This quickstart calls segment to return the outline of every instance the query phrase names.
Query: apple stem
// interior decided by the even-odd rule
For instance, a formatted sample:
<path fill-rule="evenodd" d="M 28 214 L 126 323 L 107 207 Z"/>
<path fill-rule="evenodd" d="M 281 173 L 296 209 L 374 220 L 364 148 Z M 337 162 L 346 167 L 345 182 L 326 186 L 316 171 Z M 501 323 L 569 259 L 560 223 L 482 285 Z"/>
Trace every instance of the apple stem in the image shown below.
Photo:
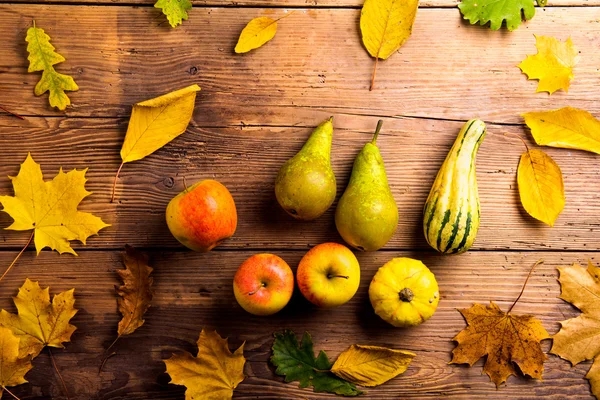
<path fill-rule="evenodd" d="M 188 192 L 188 187 L 187 185 L 185 176 L 183 176 L 183 183 L 185 191 L 186 192 Z"/>
<path fill-rule="evenodd" d="M 349 279 L 349 276 L 335 275 L 328 274 L 328 279 L 335 278 L 340 278 Z"/>
<path fill-rule="evenodd" d="M 257 289 L 248 293 L 248 295 L 254 295 L 256 293 L 262 288 L 266 287 L 266 284 L 263 282 Z"/>

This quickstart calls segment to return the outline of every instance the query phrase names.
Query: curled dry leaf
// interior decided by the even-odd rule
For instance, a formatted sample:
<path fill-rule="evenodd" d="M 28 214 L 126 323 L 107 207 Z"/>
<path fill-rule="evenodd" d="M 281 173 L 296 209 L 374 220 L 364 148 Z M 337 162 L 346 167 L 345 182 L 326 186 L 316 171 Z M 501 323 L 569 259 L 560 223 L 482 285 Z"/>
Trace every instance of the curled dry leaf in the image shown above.
<path fill-rule="evenodd" d="M 539 82 L 536 92 L 541 92 L 545 91 L 551 94 L 557 90 L 562 89 L 568 92 L 570 83 L 574 76 L 573 72 L 573 68 L 579 60 L 578 51 L 569 37 L 564 43 L 553 37 L 543 36 L 535 36 L 538 53 L 534 55 L 529 55 L 524 61 L 519 64 L 519 68 L 528 76 L 528 79 L 537 79 Z"/>
<path fill-rule="evenodd" d="M 497 386 L 505 382 L 508 377 L 516 374 L 515 363 L 524 374 L 541 380 L 544 367 L 543 364 L 547 357 L 543 352 L 539 342 L 550 337 L 538 319 L 531 315 L 520 315 L 504 312 L 493 302 L 488 306 L 474 304 L 471 308 L 459 310 L 467 322 L 467 327 L 452 339 L 458 343 L 453 352 L 453 357 L 450 363 L 457 364 L 467 364 L 471 366 L 482 357 L 487 356 L 483 370 Z"/>
<path fill-rule="evenodd" d="M 300 345 L 298 342 L 296 336 L 292 331 L 286 330 L 284 333 L 274 333 L 275 339 L 272 348 L 271 362 L 276 368 L 275 374 L 285 376 L 285 382 L 299 381 L 299 388 L 305 388 L 311 386 L 315 392 L 324 392 L 333 393 L 346 396 L 356 396 L 362 394 L 353 384 L 342 379 L 331 373 L 332 364 L 324 351 L 321 351 L 316 358 L 314 354 L 312 338 L 308 332 L 304 333 Z"/>
<path fill-rule="evenodd" d="M 561 322 L 561 329 L 553 338 L 553 345 L 550 352 L 563 358 L 575 365 L 585 360 L 595 359 L 593 364 L 586 377 L 590 382 L 593 394 L 600 400 L 600 267 L 594 266 L 589 261 L 587 269 L 577 264 L 570 267 L 559 267 L 561 291 L 560 298 L 572 304 L 583 313 L 577 317 Z"/>
<path fill-rule="evenodd" d="M 415 355 L 414 353 L 377 346 L 354 345 L 340 355 L 332 367 L 331 372 L 343 379 L 358 385 L 369 387 L 377 386 L 382 384 L 402 373 L 405 372 Z"/>
<path fill-rule="evenodd" d="M 149 276 L 153 270 L 148 264 L 148 256 L 130 246 L 126 246 L 123 256 L 123 262 L 126 268 L 117 271 L 123 282 L 122 286 L 116 287 L 117 293 L 120 297 L 118 299 L 118 307 L 123 317 L 118 326 L 118 337 L 131 334 L 144 323 L 143 316 L 150 306 L 153 295 L 152 290 L 153 278 Z"/>
<path fill-rule="evenodd" d="M 32 72 L 43 71 L 41 79 L 36 85 L 34 91 L 35 95 L 39 96 L 49 90 L 49 102 L 52 107 L 56 107 L 60 110 L 64 110 L 71 102 L 65 91 L 77 91 L 79 88 L 71 76 L 58 73 L 53 66 L 66 60 L 63 56 L 55 52 L 55 48 L 50 42 L 50 38 L 41 28 L 37 28 L 34 20 L 34 26 L 27 30 L 26 40 L 28 44 L 27 49 L 29 53 L 28 59 L 30 63 L 28 68 L 28 72 Z"/>
<path fill-rule="evenodd" d="M 29 355 L 23 358 L 19 358 L 19 345 L 20 339 L 14 335 L 11 329 L 0 326 L 0 386 L 3 390 L 7 387 L 16 386 L 27 382 L 24 376 L 32 367 Z"/>
<path fill-rule="evenodd" d="M 114 200 L 116 182 L 122 166 L 126 163 L 141 159 L 154 152 L 185 132 L 193 114 L 196 92 L 200 90 L 199 86 L 195 84 L 185 88 L 145 101 L 134 104 L 124 142 L 120 153 L 122 161 L 114 180 L 111 202 Z"/>
<path fill-rule="evenodd" d="M 245 360 L 243 353 L 244 343 L 233 353 L 229 350 L 227 339 L 223 339 L 216 331 L 207 332 L 203 329 L 197 342 L 199 352 L 195 358 L 188 351 L 180 355 L 173 355 L 170 359 L 164 360 L 168 374 L 170 375 L 172 384 L 183 385 L 187 388 L 185 395 L 186 400 L 201 399 L 232 399 L 233 391 L 245 377 L 243 371 Z"/>
<path fill-rule="evenodd" d="M 533 217 L 553 227 L 555 221 L 564 208 L 565 200 L 564 187 L 561 170 L 551 157 L 542 151 L 537 149 L 532 149 L 522 154 L 519 164 L 517 174 L 518 185 L 521 202 L 525 210 Z"/>
<path fill-rule="evenodd" d="M 530 129 L 533 137 L 537 144 L 554 147 L 584 150 L 595 153 L 600 154 L 600 121 L 592 116 L 589 112 L 571 107 L 566 107 L 560 109 L 542 112 L 531 112 L 523 114 L 525 122 Z"/>
<path fill-rule="evenodd" d="M 188 0 L 157 0 L 153 7 L 161 9 L 163 13 L 167 18 L 171 26 L 175 27 L 181 24 L 183 20 L 187 20 L 188 16 L 187 12 L 192 8 L 192 3 Z"/>
<path fill-rule="evenodd" d="M 27 279 L 13 300 L 19 314 L 12 314 L 3 309 L 0 313 L 0 326 L 8 328 L 20 339 L 19 358 L 28 356 L 35 357 L 47 346 L 58 348 L 64 348 L 63 342 L 68 342 L 76 327 L 69 323 L 78 310 L 74 309 L 74 289 L 62 292 L 54 296 L 50 303 L 49 288 L 41 289 L 38 282 L 34 282 Z"/>
<path fill-rule="evenodd" d="M 361 13 L 360 22 L 360 26 L 363 43 L 370 55 L 375 58 L 375 63 L 371 81 L 370 90 L 373 89 L 378 60 L 381 59 L 385 60 L 399 49 L 405 42 L 411 34 L 418 7 L 418 0 L 407 0 L 403 1 L 391 0 L 365 0 Z"/>
<path fill-rule="evenodd" d="M 235 53 L 245 53 L 260 47 L 269 41 L 275 36 L 277 29 L 277 20 L 267 17 L 259 17 L 254 19 L 253 19 L 245 26 L 240 35 L 235 48 Z"/>

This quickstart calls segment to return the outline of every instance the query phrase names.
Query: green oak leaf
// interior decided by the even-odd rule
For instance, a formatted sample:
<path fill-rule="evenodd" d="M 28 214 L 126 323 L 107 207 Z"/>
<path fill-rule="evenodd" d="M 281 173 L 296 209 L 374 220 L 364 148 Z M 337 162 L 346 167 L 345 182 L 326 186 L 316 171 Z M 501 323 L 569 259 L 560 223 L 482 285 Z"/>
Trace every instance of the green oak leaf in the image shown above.
<path fill-rule="evenodd" d="M 71 76 L 58 73 L 53 66 L 66 60 L 63 56 L 54 51 L 55 47 L 50 42 L 50 37 L 41 28 L 37 28 L 34 20 L 34 26 L 29 28 L 26 35 L 27 49 L 29 53 L 28 59 L 30 63 L 28 68 L 28 72 L 33 72 L 42 71 L 42 77 L 36 85 L 34 91 L 35 95 L 39 96 L 49 90 L 49 102 L 52 107 L 56 107 L 60 110 L 64 110 L 71 102 L 65 91 L 77 91 L 79 88 Z"/>
<path fill-rule="evenodd" d="M 312 339 L 309 333 L 305 331 L 300 346 L 295 335 L 291 330 L 287 330 L 283 333 L 274 333 L 275 338 L 272 349 L 271 363 L 277 367 L 275 373 L 285 377 L 285 382 L 299 381 L 299 388 L 305 388 L 312 385 L 315 392 L 327 392 L 347 396 L 356 396 L 362 394 L 353 384 L 338 377 L 330 372 L 332 365 L 325 352 L 321 351 L 316 359 L 314 353 Z"/>
<path fill-rule="evenodd" d="M 187 20 L 188 16 L 187 11 L 191 9 L 193 4 L 188 0 L 158 0 L 153 7 L 161 9 L 164 15 L 166 15 L 169 22 L 172 27 L 175 27 L 182 23 L 182 20 Z"/>
<path fill-rule="evenodd" d="M 508 31 L 513 31 L 519 27 L 523 18 L 528 21 L 533 18 L 535 14 L 535 9 L 533 0 L 463 0 L 458 6 L 464 18 L 472 24 L 479 22 L 480 25 L 486 25 L 489 21 L 491 30 L 499 30 L 505 20 Z M 542 7 L 547 4 L 547 0 L 536 0 L 537 4 Z"/>

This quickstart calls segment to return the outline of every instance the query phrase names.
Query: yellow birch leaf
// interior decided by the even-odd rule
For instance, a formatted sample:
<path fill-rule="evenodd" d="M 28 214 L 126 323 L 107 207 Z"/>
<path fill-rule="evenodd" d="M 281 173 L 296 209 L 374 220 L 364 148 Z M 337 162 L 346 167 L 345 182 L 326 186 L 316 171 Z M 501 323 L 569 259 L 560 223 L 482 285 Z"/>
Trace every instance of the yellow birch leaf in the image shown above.
<path fill-rule="evenodd" d="M 562 42 L 555 38 L 546 36 L 535 36 L 538 53 L 534 55 L 530 55 L 523 61 L 519 64 L 519 68 L 528 76 L 528 79 L 535 79 L 539 80 L 538 86 L 536 92 L 541 92 L 545 91 L 551 94 L 560 89 L 564 89 L 567 93 L 572 79 L 573 79 L 573 68 L 579 60 L 578 51 L 569 37 L 566 42 Z"/>
<path fill-rule="evenodd" d="M 550 352 L 569 361 L 574 365 L 586 360 L 596 359 L 586 376 L 590 383 L 593 394 L 600 400 L 600 267 L 595 266 L 588 262 L 588 269 L 576 264 L 570 267 L 559 267 L 559 280 L 561 287 L 561 293 L 560 298 L 578 308 L 583 313 L 575 318 L 560 322 L 562 328 L 553 338 L 553 344 Z"/>
<path fill-rule="evenodd" d="M 43 71 L 41 79 L 36 85 L 34 91 L 35 95 L 39 96 L 49 90 L 49 102 L 52 107 L 56 107 L 60 110 L 64 110 L 71 102 L 65 91 L 77 91 L 79 88 L 71 76 L 58 73 L 53 66 L 66 60 L 62 55 L 55 52 L 55 48 L 50 42 L 50 37 L 45 33 L 43 29 L 35 27 L 35 21 L 34 26 L 28 29 L 26 37 L 28 43 L 27 50 L 29 53 L 28 59 L 30 63 L 28 68 L 28 72 Z"/>
<path fill-rule="evenodd" d="M 516 364 L 522 373 L 534 378 L 542 379 L 544 361 L 548 358 L 541 349 L 540 341 L 550 337 L 540 321 L 531 315 L 521 315 L 503 311 L 493 302 L 488 306 L 476 304 L 469 308 L 459 310 L 467 322 L 467 326 L 452 339 L 458 343 L 453 352 L 452 364 L 467 364 L 471 366 L 482 357 L 487 356 L 483 370 L 497 386 L 506 381 L 509 376 L 517 373 Z"/>
<path fill-rule="evenodd" d="M 375 64 L 372 77 L 370 90 L 372 90 L 376 73 L 377 63 L 379 59 L 386 59 L 401 47 L 411 34 L 418 7 L 418 0 L 365 0 L 361 13 L 360 22 L 360 26 L 363 44 L 371 56 L 375 58 Z"/>
<path fill-rule="evenodd" d="M 125 138 L 120 153 L 122 161 L 114 180 L 111 202 L 113 201 L 117 179 L 123 164 L 141 159 L 156 151 L 186 131 L 193 114 L 196 96 L 196 92 L 201 90 L 198 85 L 194 84 L 185 88 L 148 100 L 134 104 Z"/>
<path fill-rule="evenodd" d="M 518 186 L 521 202 L 525 210 L 533 217 L 553 227 L 555 221 L 564 208 L 565 202 L 564 187 L 561 170 L 551 157 L 542 151 L 537 149 L 532 149 L 522 154 L 519 164 L 517 174 Z"/>
<path fill-rule="evenodd" d="M 91 193 L 85 190 L 86 179 L 85 174 L 87 170 L 73 170 L 65 174 L 61 168 L 58 174 L 50 181 L 44 181 L 40 165 L 28 154 L 16 177 L 11 177 L 15 196 L 0 196 L 0 202 L 4 207 L 3 211 L 10 215 L 14 220 L 13 224 L 4 229 L 15 230 L 33 230 L 35 246 L 38 254 L 45 246 L 62 253 L 77 254 L 71 247 L 69 241 L 78 240 L 84 244 L 89 236 L 97 234 L 99 230 L 109 226 L 99 218 L 90 213 L 80 212 L 77 208 L 80 202 Z"/>
<path fill-rule="evenodd" d="M 172 384 L 183 385 L 187 388 L 185 395 L 186 400 L 204 399 L 209 400 L 215 400 L 232 399 L 233 391 L 245 377 L 243 371 L 245 360 L 243 353 L 244 343 L 233 353 L 229 350 L 227 339 L 223 339 L 216 331 L 207 332 L 203 329 L 197 342 L 199 352 L 195 358 L 188 352 L 173 355 L 170 359 L 164 360 Z"/>
<path fill-rule="evenodd" d="M 575 149 L 587 151 L 600 154 L 600 121 L 592 116 L 589 112 L 571 107 L 565 107 L 560 109 L 542 112 L 531 112 L 522 114 L 528 127 L 530 128 L 532 135 L 537 144 L 554 147 Z"/>
<path fill-rule="evenodd" d="M 8 328 L 0 327 L 0 388 L 16 386 L 27 382 L 24 376 L 32 367 L 29 357 L 19 358 L 19 349 L 20 339 Z"/>
<path fill-rule="evenodd" d="M 334 364 L 331 370 L 334 374 L 343 379 L 358 385 L 369 387 L 377 386 L 382 384 L 402 373 L 405 372 L 415 355 L 414 353 L 377 346 L 368 346 L 355 344 L 340 355 Z"/>
<path fill-rule="evenodd" d="M 277 29 L 277 21 L 268 17 L 259 17 L 250 21 L 241 32 L 235 50 L 236 53 L 245 53 L 260 47 L 269 41 L 275 36 Z"/>
<path fill-rule="evenodd" d="M 41 289 L 38 282 L 34 282 L 26 279 L 17 296 L 12 298 L 19 313 L 15 315 L 4 310 L 0 311 L 0 326 L 11 329 L 20 340 L 19 357 L 22 358 L 30 354 L 32 358 L 37 356 L 45 346 L 64 348 L 63 342 L 69 342 L 72 334 L 77 328 L 68 322 L 79 311 L 74 308 L 74 289 L 69 290 L 55 295 L 50 303 L 49 288 Z"/>

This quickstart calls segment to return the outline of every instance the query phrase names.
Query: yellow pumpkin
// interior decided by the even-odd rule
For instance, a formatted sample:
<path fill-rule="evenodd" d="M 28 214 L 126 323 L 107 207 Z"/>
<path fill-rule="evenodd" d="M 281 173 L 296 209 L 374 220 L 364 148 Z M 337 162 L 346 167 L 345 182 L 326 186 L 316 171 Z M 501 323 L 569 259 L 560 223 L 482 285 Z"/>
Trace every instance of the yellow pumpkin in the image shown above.
<path fill-rule="evenodd" d="M 369 298 L 376 314 L 392 325 L 398 327 L 408 327 L 417 326 L 431 317 L 435 312 L 439 302 L 439 288 L 434 275 L 421 261 L 409 258 L 394 258 L 379 269 L 371 281 L 369 289 Z"/>

